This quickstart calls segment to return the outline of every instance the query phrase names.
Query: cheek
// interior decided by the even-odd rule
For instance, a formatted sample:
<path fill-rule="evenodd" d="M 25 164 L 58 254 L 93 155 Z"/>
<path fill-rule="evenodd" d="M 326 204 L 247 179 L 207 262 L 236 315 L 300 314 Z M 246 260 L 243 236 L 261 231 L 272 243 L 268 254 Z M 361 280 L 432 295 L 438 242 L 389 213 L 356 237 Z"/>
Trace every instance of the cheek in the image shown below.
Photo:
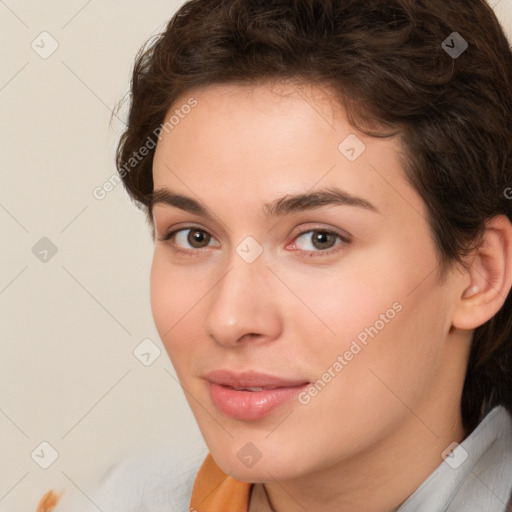
<path fill-rule="evenodd" d="M 187 323 L 187 315 L 199 301 L 199 293 L 190 282 L 186 272 L 182 272 L 180 268 L 171 269 L 164 255 L 156 247 L 151 268 L 150 281 L 150 296 L 152 313 L 156 328 L 173 364 L 177 362 L 180 345 L 177 341 L 189 337 L 184 333 Z M 185 345 L 190 347 L 190 342 Z"/>
<path fill-rule="evenodd" d="M 369 418 L 392 417 L 403 409 L 402 403 L 414 404 L 421 400 L 432 386 L 440 370 L 447 325 L 443 318 L 448 312 L 440 289 L 434 284 L 425 284 L 413 294 L 401 293 L 400 287 L 392 289 L 389 295 L 383 294 L 376 298 L 375 293 L 365 300 L 357 300 L 353 297 L 344 297 L 344 310 L 338 314 L 337 336 L 329 342 L 322 354 L 321 361 L 317 360 L 317 378 L 329 380 L 328 370 L 337 375 L 323 392 L 325 403 L 333 412 L 338 407 L 344 410 L 349 410 L 362 422 Z M 361 408 L 359 404 L 366 404 L 369 408 Z"/>
<path fill-rule="evenodd" d="M 327 270 L 323 273 L 305 271 L 301 275 L 289 272 L 284 278 L 294 285 L 294 290 L 303 300 L 310 311 L 303 309 L 300 315 L 295 307 L 294 313 L 297 332 L 305 333 L 300 337 L 307 346 L 307 358 L 318 377 L 329 371 L 345 376 L 338 380 L 353 384 L 361 391 L 377 385 L 371 392 L 376 392 L 380 384 L 370 370 L 383 375 L 391 385 L 403 386 L 408 381 L 426 379 L 434 371 L 449 325 L 449 310 L 441 288 L 436 283 L 435 271 L 436 259 L 433 251 L 397 244 L 403 250 L 393 250 L 390 244 L 365 254 L 359 253 L 356 258 L 347 258 L 338 270 Z M 338 360 L 337 373 L 332 367 Z M 342 356 L 341 371 L 338 356 Z M 318 350 L 320 339 L 322 350 Z"/>
<path fill-rule="evenodd" d="M 380 270 L 381 266 L 373 263 L 367 258 L 358 257 L 357 261 L 344 263 L 336 268 L 327 268 L 322 270 L 305 268 L 300 272 L 288 270 L 281 272 L 280 277 L 293 291 L 296 297 L 292 297 L 283 314 L 290 314 L 289 323 L 297 325 L 297 331 L 305 334 L 299 337 L 312 346 L 315 350 L 315 357 L 325 356 L 332 357 L 333 351 L 338 352 L 348 349 L 350 342 L 359 335 L 364 340 L 365 330 L 377 324 L 379 330 L 388 325 L 381 320 L 381 316 L 392 322 L 396 315 L 404 296 L 403 289 L 407 288 L 403 274 L 397 279 L 389 273 L 383 274 Z M 321 340 L 322 352 L 317 351 Z M 317 335 L 311 336 L 313 330 Z"/>
<path fill-rule="evenodd" d="M 153 258 L 150 276 L 150 293 L 151 307 L 155 324 L 162 340 L 165 344 L 164 333 L 173 326 L 173 316 L 176 309 L 174 287 L 169 275 L 165 270 L 162 260 L 159 256 L 156 248 Z"/>

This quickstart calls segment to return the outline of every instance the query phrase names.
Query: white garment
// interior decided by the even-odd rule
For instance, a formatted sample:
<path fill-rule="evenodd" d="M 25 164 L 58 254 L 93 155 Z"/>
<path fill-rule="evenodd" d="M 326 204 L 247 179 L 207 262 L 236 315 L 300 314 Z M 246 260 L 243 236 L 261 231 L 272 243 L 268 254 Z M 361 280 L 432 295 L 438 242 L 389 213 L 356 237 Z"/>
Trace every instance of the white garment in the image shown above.
<path fill-rule="evenodd" d="M 512 417 L 504 407 L 498 406 L 488 413 L 477 427 L 454 451 L 449 464 L 446 459 L 438 467 L 401 506 L 397 512 L 505 512 L 507 502 L 511 499 L 512 487 Z M 144 457 L 124 461 L 114 466 L 103 478 L 99 489 L 90 493 L 91 504 L 82 512 L 98 512 L 98 508 L 103 512 L 188 512 L 193 485 L 198 469 L 208 452 L 200 451 L 186 459 L 180 458 L 179 462 L 166 450 L 159 453 L 152 453 Z M 69 508 L 74 511 L 79 509 Z"/>

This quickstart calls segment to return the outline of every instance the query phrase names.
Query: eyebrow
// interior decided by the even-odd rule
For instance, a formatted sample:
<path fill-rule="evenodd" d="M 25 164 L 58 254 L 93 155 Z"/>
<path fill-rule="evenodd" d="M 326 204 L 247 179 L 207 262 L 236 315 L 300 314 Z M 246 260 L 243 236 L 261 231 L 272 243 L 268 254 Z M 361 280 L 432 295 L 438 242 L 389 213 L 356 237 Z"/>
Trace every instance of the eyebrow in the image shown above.
<path fill-rule="evenodd" d="M 371 203 L 365 199 L 352 195 L 347 192 L 335 187 L 331 187 L 294 195 L 288 195 L 284 196 L 264 205 L 264 210 L 267 217 L 270 218 L 276 217 L 326 206 L 337 206 L 341 205 L 358 207 L 378 213 L 378 209 Z M 167 188 L 160 188 L 152 193 L 150 204 L 151 212 L 155 205 L 160 204 L 173 207 L 201 216 L 211 219 L 215 217 L 207 207 L 196 200 L 190 197 L 174 192 Z"/>

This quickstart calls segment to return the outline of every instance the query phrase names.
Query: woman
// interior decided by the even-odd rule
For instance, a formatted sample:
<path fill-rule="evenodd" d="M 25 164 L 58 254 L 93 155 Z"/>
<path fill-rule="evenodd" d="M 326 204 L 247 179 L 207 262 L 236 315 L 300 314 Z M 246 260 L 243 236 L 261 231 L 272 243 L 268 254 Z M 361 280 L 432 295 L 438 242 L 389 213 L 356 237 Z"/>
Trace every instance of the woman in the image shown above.
<path fill-rule="evenodd" d="M 270 2 L 243 0 L 193 0 L 183 5 L 162 34 L 137 56 L 132 81 L 129 119 L 117 151 L 117 168 L 131 197 L 145 210 L 156 241 L 150 282 L 154 320 L 210 452 L 194 476 L 180 486 L 171 477 L 161 485 L 170 492 L 161 508 L 204 512 L 387 511 L 506 511 L 512 489 L 512 52 L 494 13 L 483 0 L 281 0 Z"/>

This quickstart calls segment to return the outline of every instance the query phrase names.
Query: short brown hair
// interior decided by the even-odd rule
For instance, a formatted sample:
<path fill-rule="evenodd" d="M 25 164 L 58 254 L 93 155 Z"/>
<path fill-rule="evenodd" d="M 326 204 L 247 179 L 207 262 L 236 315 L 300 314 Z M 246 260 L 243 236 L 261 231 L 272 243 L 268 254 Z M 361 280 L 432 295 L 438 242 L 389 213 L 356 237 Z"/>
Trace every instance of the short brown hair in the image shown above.
<path fill-rule="evenodd" d="M 165 115 L 178 98 L 194 88 L 220 83 L 259 83 L 269 80 L 294 80 L 303 84 L 329 86 L 346 110 L 350 122 L 364 134 L 381 137 L 399 133 L 407 150 L 403 165 L 407 177 L 426 202 L 431 233 L 439 254 L 440 268 L 459 261 L 479 243 L 487 220 L 502 213 L 512 220 L 512 202 L 505 192 L 512 184 L 512 51 L 496 16 L 484 0 L 190 0 L 181 7 L 161 34 L 147 42 L 137 55 L 132 77 L 128 123 L 117 148 L 116 164 L 130 196 L 151 215 L 153 149 L 128 169 L 125 163 L 138 151 L 165 120 Z M 475 330 L 461 402 L 463 425 L 470 432 L 494 405 L 504 404 L 512 414 L 512 296 L 510 292 L 503 307 L 492 319 Z M 456 42 L 469 45 L 460 56 L 449 52 Z"/>

